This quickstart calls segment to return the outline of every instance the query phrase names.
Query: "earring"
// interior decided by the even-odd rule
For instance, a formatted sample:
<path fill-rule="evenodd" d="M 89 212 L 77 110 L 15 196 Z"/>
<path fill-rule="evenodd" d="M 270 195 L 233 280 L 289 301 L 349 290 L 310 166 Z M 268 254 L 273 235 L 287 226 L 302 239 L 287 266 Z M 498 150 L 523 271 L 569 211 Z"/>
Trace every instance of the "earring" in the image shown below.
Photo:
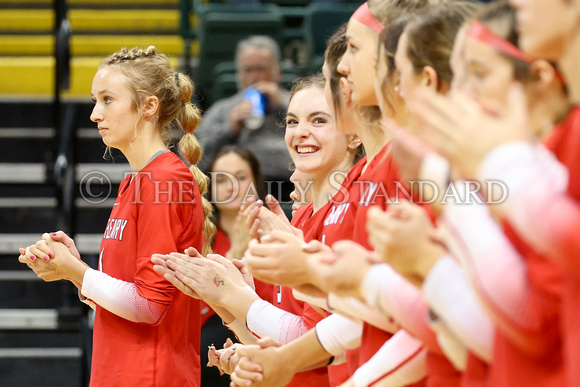
<path fill-rule="evenodd" d="M 400 87 L 396 86 L 394 87 L 394 91 L 398 93 L 399 92 L 399 88 Z"/>

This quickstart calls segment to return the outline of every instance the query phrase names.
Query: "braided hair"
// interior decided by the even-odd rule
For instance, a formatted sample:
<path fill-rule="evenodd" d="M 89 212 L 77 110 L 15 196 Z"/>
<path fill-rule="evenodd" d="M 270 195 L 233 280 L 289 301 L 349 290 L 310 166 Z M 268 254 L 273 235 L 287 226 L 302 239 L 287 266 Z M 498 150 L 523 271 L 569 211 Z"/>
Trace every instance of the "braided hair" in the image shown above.
<path fill-rule="evenodd" d="M 214 224 L 211 220 L 212 208 L 210 202 L 203 196 L 208 187 L 208 178 L 196 165 L 202 157 L 202 148 L 193 133 L 201 121 L 201 111 L 190 101 L 194 91 L 194 86 L 191 80 L 187 75 L 174 71 L 168 58 L 152 45 L 144 49 L 136 47 L 131 49 L 123 48 L 103 61 L 99 69 L 108 66 L 114 67 L 127 77 L 127 84 L 133 95 L 132 106 L 138 113 L 138 124 L 142 119 L 141 102 L 148 96 L 156 96 L 159 101 L 159 107 L 156 119 L 162 135 L 166 142 L 171 137 L 170 132 L 173 125 L 179 126 L 185 133 L 179 144 L 183 155 L 191 165 L 190 169 L 197 183 L 201 195 L 204 219 L 203 224 L 203 234 L 205 238 L 202 254 L 206 255 L 211 252 L 211 242 L 216 229 Z"/>

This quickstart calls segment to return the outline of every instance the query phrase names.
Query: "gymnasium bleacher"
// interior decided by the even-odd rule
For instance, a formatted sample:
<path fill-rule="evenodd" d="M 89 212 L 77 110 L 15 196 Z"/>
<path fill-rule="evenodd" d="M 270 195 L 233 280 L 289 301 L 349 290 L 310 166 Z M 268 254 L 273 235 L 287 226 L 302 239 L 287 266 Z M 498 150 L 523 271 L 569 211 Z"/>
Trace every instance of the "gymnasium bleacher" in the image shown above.
<path fill-rule="evenodd" d="M 236 93 L 234 51 L 238 40 L 253 34 L 267 34 L 275 38 L 283 48 L 284 85 L 288 85 L 297 76 L 320 68 L 325 41 L 339 23 L 347 20 L 358 4 L 315 4 L 302 0 L 265 1 L 261 4 L 230 4 L 193 0 L 0 0 L 0 173 L 0 386 L 83 386 L 88 384 L 91 338 L 89 309 L 77 299 L 76 289 L 67 281 L 45 283 L 17 261 L 18 249 L 36 241 L 43 232 L 61 229 L 74 236 L 83 259 L 95 267 L 101 237 L 121 179 L 129 168 L 121 153 L 113 152 L 112 159 L 103 159 L 105 148 L 89 116 L 91 111 L 90 90 L 93 76 L 102 58 L 122 47 L 154 45 L 170 56 L 174 67 L 190 73 L 198 86 L 197 103 L 204 108 L 214 101 Z"/>

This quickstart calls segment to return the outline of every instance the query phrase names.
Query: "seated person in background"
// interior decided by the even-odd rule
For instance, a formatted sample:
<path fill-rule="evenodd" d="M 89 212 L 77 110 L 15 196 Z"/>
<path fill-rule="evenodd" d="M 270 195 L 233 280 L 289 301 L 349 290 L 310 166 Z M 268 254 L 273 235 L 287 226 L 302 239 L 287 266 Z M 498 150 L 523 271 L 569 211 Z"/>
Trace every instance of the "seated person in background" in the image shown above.
<path fill-rule="evenodd" d="M 250 240 L 250 232 L 245 223 L 245 219 L 238 215 L 240 208 L 250 197 L 263 200 L 266 196 L 259 163 L 255 155 L 246 149 L 235 145 L 227 145 L 215 154 L 207 168 L 210 181 L 208 192 L 208 198 L 214 206 L 215 221 L 217 230 L 212 245 L 213 252 L 231 259 L 241 259 Z M 208 362 L 208 347 L 217 344 L 225 343 L 229 337 L 232 342 L 237 342 L 233 333 L 223 325 L 222 320 L 210 307 L 207 303 L 201 300 L 201 358 L 202 370 L 201 374 L 202 386 L 219 387 L 229 387 L 230 379 L 228 375 L 220 376 L 220 372 L 214 368 L 209 368 L 205 366 Z M 271 302 L 274 289 L 273 285 L 257 280 L 255 282 L 256 291 L 261 298 Z"/>
<path fill-rule="evenodd" d="M 290 174 L 288 167 L 291 161 L 284 140 L 284 129 L 281 125 L 284 119 L 288 104 L 289 93 L 279 86 L 281 75 L 279 46 L 274 40 L 266 36 L 253 36 L 239 42 L 236 54 L 236 61 L 239 93 L 217 102 L 208 109 L 201 124 L 196 133 L 204 149 L 204 157 L 200 165 L 200 169 L 205 169 L 208 163 L 223 146 L 235 144 L 243 147 L 254 153 L 260 162 L 265 182 L 274 181 L 268 185 L 268 191 L 280 200 L 287 200 L 287 195 L 293 188 L 288 182 Z M 248 121 L 252 114 L 252 104 L 245 95 L 249 87 L 255 89 L 265 96 L 266 103 L 263 123 L 256 127 Z M 284 188 L 280 190 L 278 183 Z"/>

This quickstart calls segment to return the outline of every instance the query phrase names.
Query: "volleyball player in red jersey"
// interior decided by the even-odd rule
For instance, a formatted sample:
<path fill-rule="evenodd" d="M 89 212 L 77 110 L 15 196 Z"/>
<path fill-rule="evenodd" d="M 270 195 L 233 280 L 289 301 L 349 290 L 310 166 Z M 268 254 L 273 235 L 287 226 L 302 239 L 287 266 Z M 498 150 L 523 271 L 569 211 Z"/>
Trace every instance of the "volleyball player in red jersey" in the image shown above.
<path fill-rule="evenodd" d="M 190 170 L 165 144 L 162 134 L 177 121 L 186 133 L 180 144 L 190 163 L 195 164 L 201 156 L 201 149 L 193 134 L 201 115 L 190 101 L 194 87 L 186 75 L 174 72 L 168 59 L 151 46 L 146 49 L 123 49 L 103 61 L 94 79 L 91 93 L 95 104 L 90 120 L 96 122 L 105 145 L 121 150 L 128 160 L 133 172 L 123 180 L 101 244 L 98 270 L 91 269 L 81 260 L 72 240 L 61 232 L 43 236 L 44 241 L 21 252 L 20 260 L 26 262 L 45 280 L 69 279 L 76 285 L 87 302 L 96 308 L 90 386 L 136 385 L 151 386 L 177 385 L 184 386 L 200 386 L 199 342 L 200 328 L 199 302 L 186 296 L 153 270 L 150 255 L 159 252 L 182 251 L 190 245 L 202 250 L 202 239 L 210 237 L 215 229 L 208 218 L 212 206 L 200 196 L 206 189 L 205 176 L 193 165 Z M 52 257 L 41 265 L 43 255 L 30 255 L 44 251 Z"/>
<path fill-rule="evenodd" d="M 359 195 L 360 187 L 353 187 L 351 184 L 347 201 L 339 201 L 333 204 L 331 211 L 325 221 L 321 239 L 328 245 L 332 244 L 336 240 L 352 237 L 352 225 L 356 216 L 356 207 L 359 203 L 360 193 Z M 357 64 L 361 67 L 363 63 L 367 68 L 375 52 L 375 47 L 372 43 L 373 39 L 377 41 L 378 33 L 364 23 L 368 23 L 369 14 L 367 9 L 362 6 L 355 16 L 363 21 L 362 22 L 353 18 L 350 23 L 355 25 L 354 33 L 351 31 L 350 43 L 352 47 L 352 53 L 356 45 L 357 51 L 364 52 L 363 56 L 356 55 Z M 378 154 L 382 155 L 385 151 L 386 138 L 380 127 L 378 117 L 380 117 L 380 112 L 375 107 L 374 116 L 375 116 L 374 123 L 377 127 L 372 129 L 369 128 L 365 134 L 368 144 L 363 141 L 364 145 L 369 145 L 369 149 L 367 149 L 368 159 L 368 163 L 358 165 L 359 168 L 355 171 L 354 178 L 349 179 L 351 172 L 347 178 L 347 183 L 361 179 L 362 165 L 372 175 L 376 172 L 374 166 L 384 161 Z M 353 99 L 357 98 L 361 102 L 365 100 L 367 96 L 371 96 L 370 101 L 376 104 L 376 100 L 374 96 L 373 77 L 371 77 L 365 81 L 364 71 L 359 71 L 357 80 L 351 80 Z M 371 374 L 362 370 L 365 379 L 370 379 L 371 382 L 376 379 L 380 379 L 385 376 L 391 377 L 392 383 L 397 378 L 398 370 L 394 375 L 389 373 L 389 369 L 383 371 L 381 362 L 377 362 L 373 364 L 369 363 L 368 367 L 375 367 Z M 321 335 L 327 336 L 329 325 L 324 324 L 321 329 L 317 329 L 318 337 L 319 342 L 328 353 L 334 354 L 328 347 L 323 345 L 338 339 L 329 337 L 322 337 Z M 260 262 L 263 262 L 261 258 L 257 258 L 254 262 L 253 269 L 255 273 L 260 271 Z M 387 320 L 385 324 L 391 332 L 396 330 L 394 324 L 383 317 L 382 320 Z M 352 362 L 352 372 L 358 367 L 358 359 L 354 358 Z M 258 248 L 254 249 L 250 248 L 251 253 L 258 255 L 263 254 L 265 250 L 260 252 Z M 379 348 L 390 335 L 389 333 L 384 340 L 377 340 Z M 392 367 L 391 370 L 397 370 L 399 364 L 391 362 Z M 411 377 L 422 377 L 420 373 L 416 373 Z M 377 21 L 374 19 L 375 24 L 370 24 L 376 26 Z M 252 267 L 251 258 L 248 261 Z M 269 249 L 270 245 L 263 248 Z M 375 72 L 370 69 L 372 75 Z M 367 176 L 363 174 L 363 180 Z M 362 131 L 362 127 L 357 130 Z M 406 354 L 404 359 L 408 359 Z M 357 318 L 362 317 L 358 314 Z M 341 350 L 340 346 L 336 349 Z M 367 99 L 366 103 L 370 103 Z M 403 382 L 399 379 L 399 383 Z M 288 278 L 283 279 L 288 281 Z M 346 332 L 343 333 L 348 336 Z"/>
<path fill-rule="evenodd" d="M 331 183 L 331 175 L 351 168 L 360 142 L 353 136 L 348 136 L 336 131 L 332 116 L 324 97 L 324 80 L 320 75 L 298 80 L 292 91 L 286 121 L 286 143 L 296 167 L 308 174 L 312 182 L 311 188 L 313 203 L 299 209 L 292 224 L 302 229 L 308 239 L 310 234 L 310 229 L 316 227 L 317 211 L 325 205 L 329 198 L 336 190 Z M 305 303 L 294 299 L 291 288 L 281 287 L 276 288 L 272 304 L 247 294 L 252 298 L 242 297 L 244 290 L 235 287 L 227 288 L 227 283 L 236 281 L 226 275 L 215 272 L 199 273 L 195 271 L 196 262 L 183 272 L 199 283 L 201 278 L 206 278 L 211 282 L 217 274 L 225 286 L 201 287 L 192 281 L 184 280 L 185 284 L 191 284 L 191 289 L 199 295 L 217 305 L 229 311 L 240 321 L 244 321 L 249 330 L 258 337 L 270 337 L 282 343 L 287 343 L 302 335 L 323 317 L 315 310 L 307 307 Z M 301 386 L 328 385 L 327 369 L 324 367 L 295 375 L 290 385 Z M 313 217 L 312 210 L 316 210 Z"/>
<path fill-rule="evenodd" d="M 559 267 L 547 261 L 531 249 L 507 226 L 506 234 L 509 238 L 504 254 L 490 253 L 478 258 L 477 242 L 468 238 L 467 224 L 465 216 L 455 221 L 456 230 L 467 234 L 473 262 L 468 265 L 471 273 L 475 272 L 475 284 L 499 329 L 494 350 L 493 366 L 490 373 L 490 385 L 513 385 L 514 379 L 524 384 L 545 385 L 559 385 L 563 383 L 559 348 L 561 337 L 558 329 L 559 313 L 558 308 L 561 290 L 561 272 Z M 532 59 L 518 50 L 512 10 L 511 15 L 511 34 L 507 36 L 512 42 L 490 29 L 499 27 L 497 18 L 510 17 L 505 5 L 497 5 L 494 14 L 490 11 L 485 22 L 489 21 L 489 28 L 480 22 L 474 23 L 468 33 L 466 56 L 472 56 L 471 67 L 479 74 L 486 74 L 479 81 L 484 95 L 494 91 L 488 87 L 508 84 L 510 72 L 502 72 L 498 64 L 509 69 L 502 61 L 513 59 L 512 76 L 523 78 L 529 99 L 529 107 L 532 114 L 530 122 L 536 136 L 541 137 L 546 122 L 557 121 L 568 108 L 562 86 L 554 75 L 556 71 L 549 65 Z M 461 107 L 448 103 L 442 103 L 438 98 L 433 101 L 439 111 L 438 122 L 446 122 L 445 131 L 452 139 L 441 140 L 439 135 L 431 138 L 464 176 L 474 176 L 474 169 L 478 164 L 477 159 L 497 134 L 497 128 L 488 132 L 490 121 L 495 125 L 502 122 L 496 118 L 487 122 L 483 116 L 472 103 L 460 103 Z M 504 281 L 495 281 L 494 271 L 503 276 L 507 272 L 511 273 L 509 291 L 502 291 Z M 421 114 L 433 125 L 431 102 L 420 106 L 425 109 Z M 478 145 L 466 147 L 465 143 L 457 144 L 457 134 L 469 133 L 469 143 Z M 501 258 L 503 265 L 513 261 L 512 270 L 503 270 L 490 256 Z M 518 130 L 503 126 L 504 133 L 500 136 L 513 136 Z M 463 153 L 463 160 L 458 164 L 457 153 Z M 512 201 L 513 190 L 509 189 L 508 202 Z M 504 74 L 503 82 L 497 82 L 499 74 Z M 451 120 L 439 118 L 456 114 Z M 498 29 L 503 34 L 506 30 L 505 26 Z M 478 233 L 483 232 L 480 221 Z M 517 108 L 525 110 L 524 103 Z M 542 74 L 530 77 L 529 73 Z M 490 230 L 484 235 L 489 238 Z M 466 114 L 472 115 L 468 120 Z"/>
<path fill-rule="evenodd" d="M 520 206 L 520 212 L 513 211 L 510 220 L 518 225 L 527 242 L 544 252 L 557 261 L 563 263 L 565 275 L 562 316 L 563 322 L 564 349 L 567 383 L 571 386 L 580 384 L 580 371 L 577 366 L 580 361 L 580 330 L 577 323 L 580 316 L 579 292 L 580 288 L 578 256 L 579 248 L 576 232 L 579 218 L 578 203 L 580 192 L 578 158 L 580 143 L 580 110 L 575 106 L 564 123 L 547 142 L 547 146 L 566 168 L 569 174 L 568 186 L 564 194 L 545 196 L 554 193 L 554 185 L 545 184 L 541 193 L 535 189 L 531 195 L 536 197 L 538 207 L 524 209 Z M 522 48 L 530 54 L 556 61 L 568 83 L 569 93 L 573 102 L 577 105 L 580 88 L 580 83 L 577 78 L 577 65 L 580 54 L 579 33 L 577 27 L 580 16 L 578 2 L 558 0 L 553 2 L 541 1 L 510 1 L 517 10 L 518 25 L 522 38 Z M 514 199 L 523 197 L 521 189 L 514 189 Z M 534 30 L 532 24 L 542 23 L 541 28 Z M 531 180 L 540 185 L 543 179 L 535 178 Z M 541 215 L 537 212 L 540 208 L 545 209 Z M 514 168 L 526 163 L 515 163 Z M 521 204 L 531 202 L 523 199 Z M 515 217 L 522 221 L 516 223 Z"/>
<path fill-rule="evenodd" d="M 430 8 L 419 11 L 411 18 L 415 18 L 408 27 L 397 52 L 397 68 L 401 74 L 401 82 L 398 87 L 401 94 L 406 98 L 410 98 L 414 88 L 428 85 L 440 92 L 444 92 L 448 89 L 451 76 L 448 61 L 450 47 L 453 43 L 453 36 L 466 16 L 473 12 L 474 6 L 466 4 L 462 6 L 454 4 Z M 355 241 L 361 240 L 364 247 L 370 248 L 366 235 L 366 214 L 369 204 L 386 207 L 390 198 L 401 199 L 410 198 L 399 178 L 396 164 L 389 154 L 376 164 L 369 166 L 362 179 L 367 185 L 366 190 L 355 199 L 358 203 L 356 218 L 360 226 L 355 226 Z M 399 315 L 394 318 L 407 323 L 402 327 L 421 337 L 430 348 L 428 382 L 432 385 L 451 385 L 459 382 L 459 375 L 447 361 L 435 342 L 433 333 L 425 326 L 415 323 L 413 318 Z M 367 324 L 364 331 L 368 336 L 363 336 L 363 344 L 368 342 L 370 350 L 362 353 L 364 362 L 377 350 L 371 345 L 380 346 L 382 341 L 376 338 L 377 329 Z M 361 265 L 353 263 L 350 268 L 341 267 L 342 274 L 347 272 L 352 276 L 352 271 Z M 339 286 L 344 286 L 340 273 L 336 273 Z M 420 302 L 421 296 L 416 288 L 414 297 Z M 416 318 L 420 322 L 423 317 L 418 313 Z M 398 28 L 396 21 L 391 28 Z M 383 110 L 389 109 L 389 105 L 384 105 Z M 364 235 L 364 238 L 357 238 L 357 234 Z M 421 51 L 425 56 L 416 55 Z M 430 50 L 425 49 L 426 44 Z"/>
<path fill-rule="evenodd" d="M 467 162 L 471 165 L 468 169 L 473 177 L 502 179 L 509 186 L 510 195 L 505 203 L 499 208 L 517 228 L 526 241 L 565 266 L 565 274 L 562 310 L 565 362 L 568 385 L 577 385 L 580 379 L 580 373 L 577 366 L 580 354 L 577 348 L 580 337 L 576 322 L 578 310 L 577 248 L 575 223 L 577 211 L 576 184 L 577 125 L 578 110 L 574 109 L 562 127 L 554 132 L 554 138 L 547 140 L 547 145 L 568 170 L 569 180 L 552 166 L 540 148 L 527 141 L 529 136 L 522 97 L 514 90 L 511 96 L 509 108 L 499 117 L 491 118 L 479 113 L 480 124 L 492 127 L 475 155 L 466 155 L 464 144 L 453 138 L 446 145 L 460 146 L 453 159 L 460 167 L 465 168 Z M 576 59 L 580 50 L 577 40 L 578 7 L 576 2 L 513 1 L 518 11 L 518 23 L 522 36 L 522 46 L 529 54 L 557 61 L 568 83 L 571 99 L 577 99 L 580 82 L 576 81 Z M 473 132 L 471 122 L 467 121 L 462 124 L 468 128 L 468 133 Z M 541 22 L 541 29 L 531 27 Z"/>

